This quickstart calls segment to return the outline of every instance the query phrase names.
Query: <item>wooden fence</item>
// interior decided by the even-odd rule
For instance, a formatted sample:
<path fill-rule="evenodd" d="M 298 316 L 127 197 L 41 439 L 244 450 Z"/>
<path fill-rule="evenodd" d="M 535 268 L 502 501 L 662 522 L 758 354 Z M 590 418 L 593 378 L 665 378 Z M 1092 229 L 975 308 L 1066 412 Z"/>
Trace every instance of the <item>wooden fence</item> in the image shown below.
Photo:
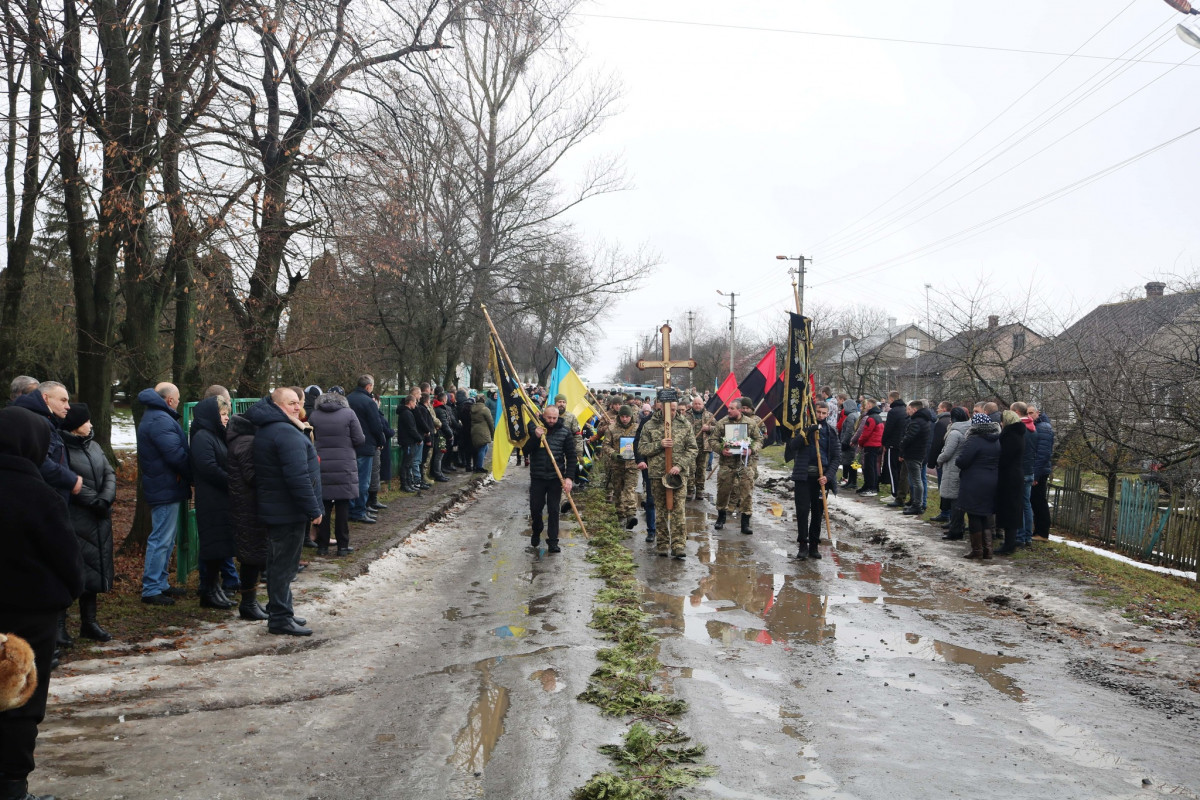
<path fill-rule="evenodd" d="M 1065 471 L 1063 484 L 1048 486 L 1052 524 L 1056 527 L 1106 548 L 1145 561 L 1183 570 L 1197 570 L 1200 565 L 1200 496 L 1176 490 L 1165 500 L 1158 485 L 1135 478 L 1122 478 L 1119 499 L 1109 500 L 1106 496 L 1081 489 L 1081 469 L 1072 468 Z"/>

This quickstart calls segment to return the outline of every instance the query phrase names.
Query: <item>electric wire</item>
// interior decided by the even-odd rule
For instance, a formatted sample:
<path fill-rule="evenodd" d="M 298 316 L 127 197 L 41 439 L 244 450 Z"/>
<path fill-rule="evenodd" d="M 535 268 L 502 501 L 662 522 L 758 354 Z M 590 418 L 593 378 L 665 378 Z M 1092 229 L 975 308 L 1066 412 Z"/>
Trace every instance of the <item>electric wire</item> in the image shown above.
<path fill-rule="evenodd" d="M 1113 65 L 1107 65 L 1070 91 L 1023 125 L 970 162 L 946 177 L 929 189 L 924 197 L 918 196 L 898 210 L 893 212 L 822 254 L 824 262 L 838 258 L 893 235 L 896 231 L 872 239 L 876 234 L 924 207 L 1035 135 L 1124 74 L 1124 70 L 1119 65 L 1116 71 L 1106 77 L 1102 74 Z M 1181 65 L 1176 63 L 1171 68 L 1103 112 L 1101 116 L 1132 97 Z M 1171 39 L 1170 31 L 1159 34 L 1159 40 L 1143 47 L 1142 51 L 1159 49 Z M 1065 102 L 1065 106 L 1040 123 L 1038 121 Z M 1150 33 L 1130 48 L 1135 47 L 1154 33 Z M 1086 89 L 1095 80 L 1101 82 Z M 1083 91 L 1080 95 L 1072 99 L 1073 94 Z M 1180 63 L 1185 64 L 1190 58 Z"/>
<path fill-rule="evenodd" d="M 1090 43 L 1140 0 L 1132 0 L 1129 4 L 1098 29 L 1070 54 L 1066 56 L 1047 73 L 1033 84 L 988 122 L 938 161 L 874 208 L 843 228 L 807 247 L 805 252 L 814 252 L 823 245 L 831 241 L 837 242 L 842 235 L 887 206 L 957 154 L 994 125 L 1018 104 L 1055 74 L 1086 46 Z"/>
<path fill-rule="evenodd" d="M 1154 83 L 1167 76 L 1173 69 L 1162 74 L 1048 144 L 975 187 L 957 196 L 926 214 L 908 223 L 905 227 L 896 229 L 844 252 L 828 256 L 823 259 L 825 263 L 836 261 L 853 253 L 880 242 L 955 205 L 1017 169 L 1048 150 L 1087 127 Z M 912 210 L 914 212 L 970 176 L 965 176 Z M 1013 149 L 1019 142 L 1007 148 L 1004 152 Z M 1186 60 L 1194 59 L 1199 53 L 1195 53 Z"/>
<path fill-rule="evenodd" d="M 577 12 L 575 16 L 579 17 L 709 28 L 830 38 L 963 49 L 1056 57 L 1070 56 L 1076 58 L 1107 61 L 1121 61 L 1129 59 L 1101 55 L 1079 54 L 1006 47 L 874 36 L 760 26 L 738 25 L 663 18 L 652 18 Z M 1160 64 L 1168 65 L 1172 62 L 1133 61 L 1137 63 Z"/>
<path fill-rule="evenodd" d="M 1173 137 L 1141 152 L 1032 200 L 923 246 L 873 265 L 839 275 L 838 281 L 863 277 L 913 260 L 916 256 L 936 252 L 986 232 L 1050 204 L 1135 163 L 1159 151 L 1200 132 L 1200 125 Z M 813 284 L 813 287 L 824 285 L 826 281 Z"/>

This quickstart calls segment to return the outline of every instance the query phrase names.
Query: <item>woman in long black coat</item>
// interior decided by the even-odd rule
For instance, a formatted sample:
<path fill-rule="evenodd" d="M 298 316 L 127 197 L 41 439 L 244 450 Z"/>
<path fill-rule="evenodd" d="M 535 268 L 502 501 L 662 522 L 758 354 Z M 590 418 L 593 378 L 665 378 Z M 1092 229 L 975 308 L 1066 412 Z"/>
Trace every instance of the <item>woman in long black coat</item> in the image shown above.
<path fill-rule="evenodd" d="M 81 637 L 104 642 L 113 637 L 97 623 L 97 594 L 112 591 L 114 571 L 111 509 L 116 493 L 116 473 L 98 444 L 94 441 L 89 411 L 87 404 L 73 403 L 64 419 L 61 434 L 67 454 L 70 469 L 83 479 L 81 491 L 70 499 L 69 514 L 82 556 L 84 587 L 79 599 Z"/>
<path fill-rule="evenodd" d="M 1000 426 L 983 414 L 975 414 L 954 462 L 961 472 L 956 506 L 967 514 L 971 550 L 964 556 L 968 558 L 991 558 L 991 531 L 990 518 L 995 512 L 995 501 L 1000 449 Z"/>
<path fill-rule="evenodd" d="M 233 527 L 230 514 L 230 504 L 226 426 L 229 416 L 229 404 L 222 395 L 204 399 L 193 408 L 190 435 L 190 453 L 195 492 L 194 503 L 199 544 L 199 557 L 205 567 L 200 589 L 200 605 L 206 607 L 224 609 L 232 608 L 234 604 L 220 591 L 221 569 L 223 563 L 234 555 Z"/>
<path fill-rule="evenodd" d="M 1025 444 L 1026 427 L 1015 412 L 1006 409 L 1002 414 L 1003 428 L 999 438 L 1000 450 L 996 496 L 996 527 L 1004 530 L 1004 545 L 997 553 L 1004 555 L 1013 553 L 1017 546 L 1017 533 L 1023 523 L 1023 492 L 1024 486 L 1022 466 Z"/>
<path fill-rule="evenodd" d="M 230 417 L 226 430 L 227 462 L 231 522 L 241 584 L 241 601 L 238 615 L 245 620 L 268 620 L 268 615 L 257 599 L 257 586 L 266 564 L 268 548 L 266 528 L 258 519 L 253 454 L 253 447 L 256 427 L 244 413 Z"/>

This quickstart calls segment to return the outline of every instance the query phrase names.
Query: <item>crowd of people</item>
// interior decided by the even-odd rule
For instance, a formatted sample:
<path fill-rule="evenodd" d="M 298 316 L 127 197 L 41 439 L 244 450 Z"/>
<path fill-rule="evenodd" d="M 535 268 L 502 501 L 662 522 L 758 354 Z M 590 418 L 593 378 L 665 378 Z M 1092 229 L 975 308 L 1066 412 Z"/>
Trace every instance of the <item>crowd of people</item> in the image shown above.
<path fill-rule="evenodd" d="M 199 544 L 199 605 L 236 612 L 243 620 L 264 622 L 271 635 L 311 636 L 306 619 L 295 617 L 290 586 L 300 568 L 305 547 L 322 557 L 344 557 L 353 552 L 349 524 L 371 525 L 387 506 L 379 500 L 381 481 L 391 481 L 392 440 L 400 450 L 400 491 L 417 494 L 457 471 L 484 472 L 494 426 L 495 392 L 480 397 L 474 391 L 421 384 L 411 388 L 397 412 L 395 431 L 389 424 L 371 375 L 360 375 L 349 393 L 339 386 L 280 387 L 236 415 L 228 389 L 213 385 L 192 406 L 186 431 L 180 389 L 166 381 L 137 394 L 142 413 L 136 432 L 140 487 L 150 516 L 141 584 L 141 601 L 149 606 L 173 606 L 187 591 L 170 583 L 169 569 L 178 527 L 189 502 L 193 505 Z M 24 638 L 34 650 L 38 688 L 24 706 L 0 713 L 0 800 L 26 800 L 38 725 L 44 716 L 49 678 L 63 650 L 75 643 L 67 628 L 67 607 L 79 602 L 80 637 L 104 643 L 113 637 L 98 621 L 98 595 L 112 590 L 114 578 L 112 511 L 117 494 L 117 475 L 93 434 L 89 407 L 71 401 L 65 384 L 20 375 L 11 382 L 9 406 L 0 411 L 0 490 L 8 507 L 0 525 L 0 630 Z M 268 605 L 258 603 L 258 589 L 266 583 Z"/>
<path fill-rule="evenodd" d="M 849 398 L 845 393 L 835 397 L 827 386 L 821 390 L 828 425 L 835 427 L 842 471 L 841 487 L 868 497 L 878 496 L 882 483 L 891 487 L 889 507 L 918 518 L 926 513 L 931 470 L 936 476 L 939 500 L 938 514 L 930 520 L 943 526 L 945 540 L 969 540 L 968 559 L 991 559 L 993 554 L 1006 555 L 1049 535 L 1050 515 L 1046 491 L 1052 469 L 1054 431 L 1050 417 L 1029 403 L 1016 401 L 1004 409 L 989 400 L 961 406 L 945 400 L 933 407 L 923 400 L 904 401 L 898 391 L 889 392 L 885 404 L 872 397 Z M 993 540 L 1003 542 L 993 549 Z"/>

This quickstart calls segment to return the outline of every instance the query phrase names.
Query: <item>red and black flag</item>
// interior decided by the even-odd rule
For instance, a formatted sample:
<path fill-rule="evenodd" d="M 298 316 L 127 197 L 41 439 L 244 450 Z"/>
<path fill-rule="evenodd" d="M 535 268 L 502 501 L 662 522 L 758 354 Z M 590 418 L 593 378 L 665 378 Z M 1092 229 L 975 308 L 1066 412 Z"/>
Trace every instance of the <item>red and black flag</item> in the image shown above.
<path fill-rule="evenodd" d="M 527 437 L 527 432 L 524 412 L 531 402 L 525 395 L 520 383 L 510 372 L 506 363 L 500 356 L 495 336 L 491 336 L 491 349 L 492 369 L 498 386 L 502 412 L 508 439 L 515 447 L 523 445 Z"/>
<path fill-rule="evenodd" d="M 719 419 L 726 415 L 728 404 L 738 397 L 738 386 L 734 374 L 731 372 L 720 385 L 715 394 L 711 396 L 706 405 L 707 410 Z"/>
<path fill-rule="evenodd" d="M 774 441 L 774 436 L 777 423 L 782 415 L 782 402 L 784 395 L 784 386 L 783 377 L 779 376 L 774 385 L 768 392 L 756 411 L 757 415 L 763 418 L 767 433 L 767 441 Z"/>
<path fill-rule="evenodd" d="M 769 389 L 773 387 L 776 381 L 777 372 L 776 361 L 776 348 L 773 344 L 753 370 L 739 383 L 738 388 L 740 395 L 748 398 L 754 403 L 756 408 L 762 403 Z"/>
<path fill-rule="evenodd" d="M 802 429 L 811 408 L 810 357 L 812 348 L 811 339 L 811 320 L 796 313 L 790 313 L 787 357 L 785 363 L 783 382 L 784 393 L 781 423 L 791 431 Z"/>

